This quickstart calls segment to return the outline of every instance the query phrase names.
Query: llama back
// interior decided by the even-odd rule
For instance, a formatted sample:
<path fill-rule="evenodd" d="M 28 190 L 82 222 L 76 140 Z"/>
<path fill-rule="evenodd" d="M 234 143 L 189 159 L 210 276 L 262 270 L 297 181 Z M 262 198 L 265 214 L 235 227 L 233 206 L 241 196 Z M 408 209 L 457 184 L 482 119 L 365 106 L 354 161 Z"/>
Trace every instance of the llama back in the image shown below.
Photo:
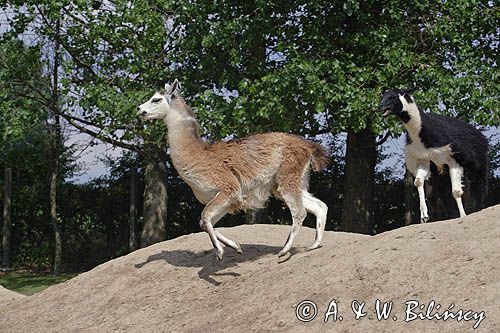
<path fill-rule="evenodd" d="M 230 142 L 222 143 L 222 145 L 233 145 L 241 147 L 246 153 L 239 156 L 239 158 L 250 158 L 250 164 L 257 162 L 264 162 L 273 155 L 278 150 L 285 150 L 292 154 L 295 160 L 303 155 L 311 160 L 311 166 L 314 171 L 320 171 L 326 167 L 329 161 L 329 155 L 327 151 L 321 144 L 307 140 L 299 136 L 291 134 L 278 132 L 255 134 L 242 139 L 234 140 Z"/>
<path fill-rule="evenodd" d="M 287 137 L 284 139 L 290 142 L 293 150 L 297 149 L 298 150 L 305 150 L 307 155 L 310 160 L 312 170 L 316 172 L 320 171 L 326 167 L 328 163 L 330 158 L 328 153 L 326 149 L 320 144 L 315 142 L 309 141 L 299 136 L 294 135 L 290 134 L 282 134 Z"/>
<path fill-rule="evenodd" d="M 268 183 L 274 178 L 276 174 L 286 169 L 293 173 L 295 169 L 301 174 L 307 171 L 309 165 L 313 171 L 319 171 L 327 165 L 329 158 L 325 148 L 318 144 L 292 134 L 273 132 L 253 135 L 240 139 L 217 143 L 208 148 L 210 152 L 210 163 L 215 168 L 219 163 L 224 165 L 238 180 L 244 192 L 258 186 L 262 183 Z"/>

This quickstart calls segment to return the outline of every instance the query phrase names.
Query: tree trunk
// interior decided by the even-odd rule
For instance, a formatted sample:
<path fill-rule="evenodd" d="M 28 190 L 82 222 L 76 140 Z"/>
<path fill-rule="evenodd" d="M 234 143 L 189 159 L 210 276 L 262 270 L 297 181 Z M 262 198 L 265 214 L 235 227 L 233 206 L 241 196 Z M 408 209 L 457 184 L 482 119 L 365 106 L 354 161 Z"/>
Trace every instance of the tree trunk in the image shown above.
<path fill-rule="evenodd" d="M 144 200 L 143 209 L 143 215 L 144 225 L 141 238 L 141 246 L 145 247 L 158 242 L 165 240 L 165 227 L 167 219 L 167 172 L 165 158 L 162 153 L 150 153 L 146 155 L 145 178 Z"/>
<path fill-rule="evenodd" d="M 11 242 L 10 238 L 11 234 L 11 204 L 12 182 L 12 170 L 10 167 L 6 167 L 5 170 L 4 195 L 3 214 L 3 233 L 2 244 L 2 265 L 5 269 L 10 267 L 10 248 Z"/>
<path fill-rule="evenodd" d="M 52 171 L 51 175 L 50 188 L 50 215 L 51 223 L 53 228 L 55 239 L 55 250 L 54 259 L 53 276 L 59 276 L 61 272 L 61 267 L 62 245 L 61 236 L 59 228 L 57 221 L 57 194 L 58 172 L 58 166 L 56 161 L 56 165 Z"/>
<path fill-rule="evenodd" d="M 375 181 L 375 168 L 377 157 L 376 142 L 374 133 L 369 129 L 365 129 L 357 133 L 350 130 L 347 136 L 347 149 L 345 161 L 345 172 L 343 210 L 341 222 L 341 226 L 343 231 L 367 234 L 373 234 L 374 185 Z"/>
<path fill-rule="evenodd" d="M 136 229 L 137 213 L 137 170 L 134 166 L 130 171 L 130 206 L 129 229 L 129 251 L 131 252 L 137 249 Z"/>
<path fill-rule="evenodd" d="M 263 223 L 265 219 L 267 216 L 267 207 L 265 208 L 254 210 L 247 210 L 245 214 L 245 220 L 246 224 L 258 224 Z"/>
<path fill-rule="evenodd" d="M 54 118 L 54 123 L 51 127 L 49 123 L 49 129 L 52 154 L 51 158 L 52 162 L 51 178 L 50 183 L 50 218 L 54 233 L 55 243 L 54 263 L 53 272 L 53 276 L 59 276 L 61 272 L 62 242 L 61 235 L 57 219 L 57 188 L 59 181 L 59 171 L 60 157 L 63 145 L 63 140 L 61 130 L 61 126 L 60 117 L 57 112 L 57 108 L 59 103 L 59 83 L 58 79 L 60 66 L 60 49 L 58 40 L 56 39 L 54 47 L 54 58 L 52 78 L 52 114 Z M 56 36 L 60 31 L 60 19 L 57 19 L 55 28 L 56 32 Z"/>
<path fill-rule="evenodd" d="M 415 200 L 413 194 L 416 190 L 413 183 L 414 179 L 410 172 L 406 169 L 405 173 L 404 184 L 405 209 L 404 220 L 404 224 L 405 226 L 409 225 L 413 223 L 413 209 Z"/>

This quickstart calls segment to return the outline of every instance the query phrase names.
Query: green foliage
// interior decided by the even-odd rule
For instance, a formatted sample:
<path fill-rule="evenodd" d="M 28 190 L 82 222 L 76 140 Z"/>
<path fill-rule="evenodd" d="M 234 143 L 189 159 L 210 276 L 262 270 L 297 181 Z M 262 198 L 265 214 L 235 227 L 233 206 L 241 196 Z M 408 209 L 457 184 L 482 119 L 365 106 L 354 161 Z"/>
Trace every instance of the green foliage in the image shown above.
<path fill-rule="evenodd" d="M 42 58 L 48 69 L 52 65 L 46 58 L 53 54 L 55 44 L 61 46 L 60 94 L 63 98 L 59 106 L 64 113 L 74 119 L 80 126 L 86 126 L 91 123 L 98 129 L 94 134 L 99 138 L 110 138 L 133 146 L 139 140 L 157 147 L 164 147 L 165 137 L 164 129 L 156 124 L 143 128 L 135 117 L 136 105 L 152 93 L 152 88 L 167 77 L 170 72 L 169 63 L 163 58 L 166 46 L 165 38 L 168 32 L 163 8 L 146 1 L 113 1 L 109 2 L 65 1 L 52 2 L 29 1 L 21 3 L 10 1 L 5 4 L 13 14 L 7 17 L 11 29 L 1 37 L 6 40 L 26 39 L 43 49 Z M 33 88 L 36 84 L 27 81 L 26 73 L 17 76 L 18 80 Z M 44 100 L 45 104 L 49 105 L 50 101 Z"/>
<path fill-rule="evenodd" d="M 174 58 L 180 64 L 178 72 L 199 110 L 205 125 L 219 137 L 234 133 L 242 134 L 270 129 L 313 134 L 326 125 L 331 131 L 359 130 L 371 125 L 378 134 L 389 125 L 374 113 L 382 89 L 389 87 L 404 87 L 416 84 L 422 89 L 417 95 L 420 103 L 437 111 L 440 101 L 448 112 L 485 125 L 499 123 L 499 108 L 494 101 L 498 95 L 498 68 L 494 62 L 497 56 L 498 32 L 496 28 L 498 9 L 488 1 L 448 1 L 444 2 L 412 1 L 317 1 L 215 2 L 192 1 L 188 6 L 181 0 L 171 8 L 183 8 L 176 11 L 176 24 L 182 26 L 182 37 L 175 46 Z M 225 89 L 237 92 L 230 102 L 220 92 Z M 328 124 L 318 122 L 316 114 L 323 114 Z M 389 127 L 398 131 L 397 122 L 391 120 Z"/>
<path fill-rule="evenodd" d="M 152 88 L 176 77 L 183 83 L 188 99 L 197 108 L 204 127 L 217 138 L 234 134 L 243 135 L 251 132 L 277 130 L 313 135 L 319 131 L 341 132 L 350 129 L 359 130 L 369 126 L 379 133 L 388 127 L 394 131 L 402 130 L 395 120 L 383 120 L 375 112 L 381 91 L 386 88 L 418 85 L 421 89 L 416 96 L 423 107 L 438 110 L 438 105 L 444 106 L 446 112 L 483 125 L 500 123 L 498 106 L 495 100 L 498 95 L 498 68 L 496 63 L 498 40 L 497 22 L 498 8 L 489 1 L 415 1 L 397 0 L 371 1 L 259 1 L 253 2 L 176 0 L 155 2 L 120 0 L 95 4 L 91 2 L 25 2 L 23 9 L 12 6 L 18 12 L 10 22 L 17 34 L 30 28 L 38 34 L 61 44 L 65 54 L 63 84 L 68 105 L 82 112 L 77 116 L 100 127 L 100 135 L 130 142 L 143 140 L 158 147 L 164 142 L 164 127 L 157 125 L 142 127 L 135 123 L 135 106 L 150 95 Z M 64 28 L 57 34 L 53 23 L 60 19 Z M 42 24 L 28 25 L 33 19 L 42 17 Z"/>
<path fill-rule="evenodd" d="M 4 145 L 11 144 L 22 137 L 40 123 L 46 116 L 38 101 L 31 93 L 28 86 L 21 78 L 25 77 L 32 84 L 44 85 L 41 75 L 40 53 L 37 48 L 28 48 L 19 40 L 0 41 L 0 144 Z M 19 59 L 23 59 L 22 63 Z"/>
<path fill-rule="evenodd" d="M 2 175 L 6 164 L 13 168 L 12 215 L 12 233 L 11 249 L 14 265 L 44 269 L 49 268 L 53 260 L 54 245 L 53 240 L 53 231 L 50 223 L 49 190 L 49 183 L 51 170 L 50 161 L 47 157 L 50 153 L 50 144 L 46 139 L 46 128 L 38 126 L 31 129 L 28 134 L 11 144 L 5 160 L 0 166 L 0 171 Z M 72 177 L 78 168 L 72 157 L 73 151 L 69 148 L 65 148 L 60 157 L 60 174 L 62 179 Z M 58 195 L 58 201 L 64 206 L 62 198 L 69 198 L 61 191 Z M 66 215 L 59 213 L 59 219 L 66 220 Z M 3 202 L 3 191 L 0 191 L 0 202 Z M 3 178 L 0 178 L 0 188 L 3 188 Z M 66 227 L 66 222 L 61 224 L 63 232 Z"/>

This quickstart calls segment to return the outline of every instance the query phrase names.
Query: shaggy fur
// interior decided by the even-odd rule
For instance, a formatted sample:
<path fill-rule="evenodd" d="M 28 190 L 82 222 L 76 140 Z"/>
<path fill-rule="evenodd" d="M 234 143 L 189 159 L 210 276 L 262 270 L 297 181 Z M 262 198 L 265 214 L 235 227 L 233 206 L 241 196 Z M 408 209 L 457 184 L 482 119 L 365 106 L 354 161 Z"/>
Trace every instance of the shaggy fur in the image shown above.
<path fill-rule="evenodd" d="M 466 184 L 470 184 L 469 211 L 475 211 L 484 207 L 487 190 L 488 164 L 488 142 L 481 132 L 472 126 L 458 119 L 432 113 L 424 113 L 419 109 L 411 95 L 413 90 L 409 89 L 405 90 L 390 89 L 383 95 L 380 107 L 380 111 L 385 111 L 384 116 L 392 114 L 398 116 L 404 123 L 408 133 L 406 151 L 405 150 L 407 168 L 415 177 L 415 185 L 419 191 L 421 216 L 422 222 L 426 222 L 429 218 L 425 201 L 424 187 L 424 181 L 429 179 L 432 173 L 433 180 L 431 181 L 433 193 L 441 198 L 440 203 L 448 213 L 450 218 L 454 216 L 457 209 L 460 216 L 465 216 L 465 210 L 462 203 L 463 186 L 462 181 L 466 179 Z M 450 208 L 450 192 L 456 203 L 455 209 Z M 443 175 L 449 176 L 449 181 L 443 180 Z M 448 193 L 443 193 L 444 189 L 448 189 Z"/>
<path fill-rule="evenodd" d="M 201 203 L 206 205 L 202 213 L 200 224 L 201 228 L 208 233 L 214 246 L 217 258 L 222 259 L 223 249 L 220 242 L 240 252 L 242 248 L 235 242 L 228 239 L 212 228 L 216 222 L 226 214 L 248 209 L 256 209 L 264 207 L 271 194 L 284 201 L 292 212 L 293 224 L 288 240 L 279 255 L 285 255 L 290 249 L 294 238 L 308 211 L 317 217 L 316 238 L 310 249 L 319 248 L 326 222 L 327 206 L 308 192 L 309 177 L 310 169 L 318 171 L 325 167 L 328 159 L 325 149 L 320 145 L 306 140 L 300 137 L 284 133 L 270 133 L 253 135 L 242 139 L 208 144 L 201 139 L 198 130 L 198 126 L 193 113 L 177 91 L 177 80 L 172 86 L 166 85 L 165 91 L 156 93 L 151 99 L 138 107 L 138 115 L 143 119 L 162 119 L 167 125 L 171 158 L 174 166 L 182 178 L 191 188 L 195 196 Z"/>

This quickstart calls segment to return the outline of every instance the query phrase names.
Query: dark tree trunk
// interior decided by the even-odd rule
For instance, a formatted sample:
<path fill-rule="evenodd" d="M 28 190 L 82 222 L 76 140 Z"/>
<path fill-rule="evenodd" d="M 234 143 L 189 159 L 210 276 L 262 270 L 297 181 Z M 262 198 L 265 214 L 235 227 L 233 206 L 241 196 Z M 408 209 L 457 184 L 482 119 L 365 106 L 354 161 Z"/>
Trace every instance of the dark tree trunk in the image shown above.
<path fill-rule="evenodd" d="M 245 220 L 246 224 L 259 224 L 264 223 L 265 220 L 267 216 L 267 208 L 268 207 L 256 210 L 247 210 L 245 214 Z"/>
<path fill-rule="evenodd" d="M 374 187 L 375 179 L 375 168 L 377 157 L 376 142 L 374 133 L 369 129 L 365 129 L 357 133 L 348 130 L 347 141 L 347 149 L 345 161 L 345 172 L 343 210 L 341 222 L 341 230 L 349 232 L 353 232 L 367 234 L 373 234 L 373 228 Z"/>
<path fill-rule="evenodd" d="M 414 179 L 410 172 L 406 168 L 404 182 L 405 205 L 404 224 L 405 226 L 409 225 L 413 223 L 413 216 L 415 201 L 415 197 L 413 194 L 416 189 L 413 183 Z"/>
<path fill-rule="evenodd" d="M 62 241 L 60 232 L 59 227 L 57 221 L 57 196 L 58 174 L 58 166 L 56 161 L 56 165 L 51 173 L 50 190 L 50 215 L 51 223 L 53 228 L 55 239 L 55 250 L 54 259 L 53 276 L 59 276 L 61 272 Z"/>
<path fill-rule="evenodd" d="M 62 139 L 60 118 L 57 114 L 55 117 L 55 123 L 49 126 L 50 137 L 51 141 L 51 172 L 49 196 L 50 204 L 50 219 L 54 234 L 55 247 L 54 258 L 53 275 L 58 277 L 61 273 L 62 243 L 61 234 L 57 218 L 57 192 L 59 181 L 60 148 L 62 145 Z"/>
<path fill-rule="evenodd" d="M 149 153 L 146 155 L 144 201 L 143 208 L 143 215 L 144 225 L 141 238 L 141 246 L 145 247 L 158 242 L 165 240 L 165 227 L 167 219 L 167 171 L 166 167 L 165 156 L 161 153 Z"/>
<path fill-rule="evenodd" d="M 12 169 L 9 167 L 5 167 L 4 193 L 3 213 L 2 250 L 2 266 L 5 268 L 9 268 L 10 264 L 11 226 L 11 204 L 12 182 Z"/>
<path fill-rule="evenodd" d="M 52 91 L 52 114 L 54 118 L 54 124 L 48 126 L 49 134 L 49 139 L 51 143 L 51 158 L 52 166 L 50 184 L 50 219 L 54 233 L 55 245 L 53 276 L 59 276 L 61 272 L 62 242 L 60 230 L 57 219 L 57 188 L 59 183 L 60 161 L 63 145 L 63 141 L 60 118 L 57 111 L 59 103 L 59 83 L 58 79 L 60 66 L 60 49 L 58 40 L 56 39 L 54 47 L 54 54 Z M 56 35 L 60 33 L 60 19 L 57 19 L 55 27 Z"/>
<path fill-rule="evenodd" d="M 54 124 L 49 124 L 48 130 L 51 143 L 51 171 L 49 195 L 50 207 L 50 220 L 54 232 L 55 250 L 54 257 L 53 276 L 59 276 L 61 272 L 62 243 L 60 230 L 57 219 L 57 191 L 59 180 L 59 169 L 60 147 L 62 143 L 62 139 L 60 127 L 60 118 L 56 115 Z"/>
<path fill-rule="evenodd" d="M 137 215 L 137 170 L 135 167 L 130 170 L 130 205 L 129 228 L 129 251 L 131 252 L 137 249 L 136 227 Z"/>

